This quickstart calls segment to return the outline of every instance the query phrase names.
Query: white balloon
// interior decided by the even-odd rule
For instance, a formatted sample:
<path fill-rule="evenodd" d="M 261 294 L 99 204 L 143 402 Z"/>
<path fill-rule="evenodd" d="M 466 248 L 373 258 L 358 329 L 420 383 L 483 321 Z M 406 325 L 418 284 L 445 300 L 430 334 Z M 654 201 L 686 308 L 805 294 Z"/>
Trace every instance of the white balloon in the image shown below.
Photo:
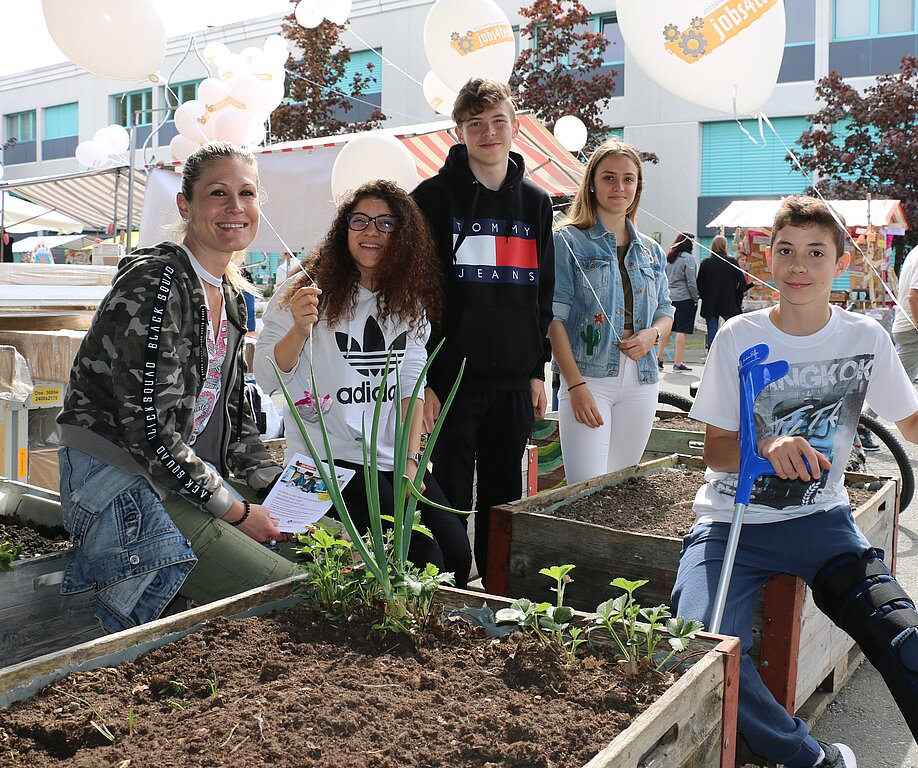
<path fill-rule="evenodd" d="M 228 110 L 217 112 L 212 119 L 214 127 L 213 131 L 214 135 L 213 138 L 226 141 L 241 146 L 245 141 L 248 132 L 249 124 L 237 110 Z"/>
<path fill-rule="evenodd" d="M 319 26 L 322 22 L 324 18 L 324 13 L 319 4 L 318 0 L 300 0 L 295 9 L 294 14 L 296 21 L 302 26 L 306 28 L 314 28 Z"/>
<path fill-rule="evenodd" d="M 352 10 L 352 0 L 327 0 L 323 11 L 326 19 L 338 25 L 342 25 L 346 23 Z"/>
<path fill-rule="evenodd" d="M 76 64 L 96 75 L 117 80 L 132 80 L 145 79 L 158 71 L 164 61 L 166 40 L 164 23 L 152 0 L 80 0 L 42 0 L 43 11 L 49 33 L 61 51 Z"/>
<path fill-rule="evenodd" d="M 557 120 L 553 129 L 553 134 L 564 147 L 571 152 L 579 152 L 586 143 L 588 136 L 588 130 L 586 126 L 579 117 L 572 115 L 564 115 Z"/>
<path fill-rule="evenodd" d="M 336 200 L 370 180 L 385 179 L 394 182 L 406 191 L 410 191 L 418 184 L 418 176 L 415 162 L 411 153 L 401 141 L 393 136 L 380 134 L 375 132 L 367 132 L 352 139 L 343 147 L 336 158 L 332 171 L 331 184 L 332 194 Z"/>
<path fill-rule="evenodd" d="M 266 134 L 266 128 L 263 120 L 256 120 L 249 124 L 246 137 L 244 142 L 244 146 L 252 147 L 261 145 L 264 142 Z"/>
<path fill-rule="evenodd" d="M 208 106 L 216 105 L 226 101 L 230 94 L 228 87 L 223 81 L 217 78 L 210 77 L 205 79 L 199 84 L 197 94 L 197 100 Z"/>
<path fill-rule="evenodd" d="M 174 116 L 174 122 L 177 130 L 188 139 L 197 142 L 208 138 L 203 122 L 207 113 L 205 105 L 197 100 L 189 100 L 180 105 L 176 110 Z"/>
<path fill-rule="evenodd" d="M 130 138 L 126 129 L 122 126 L 116 124 L 112 124 L 104 128 L 100 129 L 95 132 L 93 140 L 105 148 L 109 154 L 121 154 L 127 151 L 130 142 Z"/>
<path fill-rule="evenodd" d="M 447 87 L 456 92 L 472 77 L 494 78 L 506 82 L 510 77 L 516 57 L 516 46 L 512 28 L 506 15 L 493 0 L 437 0 L 428 13 L 424 28 L 424 48 L 431 67 Z"/>
<path fill-rule="evenodd" d="M 171 141 L 169 147 L 171 155 L 174 161 L 179 162 L 184 162 L 200 145 L 199 143 L 191 140 L 181 134 L 177 134 Z"/>
<path fill-rule="evenodd" d="M 285 90 L 284 81 L 271 83 L 267 91 L 267 98 L 263 110 L 266 109 L 269 113 L 274 111 L 282 102 L 285 97 Z"/>
<path fill-rule="evenodd" d="M 253 57 L 257 55 L 263 55 L 263 51 L 259 48 L 252 46 L 244 48 L 240 55 L 245 63 L 251 67 Z"/>
<path fill-rule="evenodd" d="M 244 60 L 241 55 L 232 53 L 219 62 L 218 68 L 219 78 L 225 82 L 232 78 L 247 74 L 251 71 L 249 66 Z"/>
<path fill-rule="evenodd" d="M 80 164 L 86 167 L 93 169 L 103 166 L 109 160 L 109 153 L 101 144 L 94 141 L 84 141 L 77 146 L 75 152 L 75 157 Z"/>
<path fill-rule="evenodd" d="M 234 81 L 230 90 L 230 95 L 235 103 L 245 105 L 238 108 L 253 115 L 259 111 L 267 101 L 268 94 L 263 81 L 251 74 L 239 77 Z"/>
<path fill-rule="evenodd" d="M 204 61 L 211 67 L 218 68 L 221 61 L 230 54 L 230 51 L 224 43 L 215 41 L 207 44 L 204 49 L 203 54 Z"/>
<path fill-rule="evenodd" d="M 456 92 L 446 86 L 432 69 L 425 75 L 422 86 L 424 97 L 430 107 L 440 114 L 447 115 L 451 115 L 453 104 L 457 96 Z"/>
<path fill-rule="evenodd" d="M 286 62 L 289 56 L 289 48 L 287 40 L 280 35 L 271 35 L 266 37 L 263 46 L 266 57 L 273 62 L 282 64 Z M 253 65 L 253 72 L 256 71 Z"/>
<path fill-rule="evenodd" d="M 774 90 L 784 51 L 785 33 L 785 14 L 782 0 L 758 0 L 754 3 L 701 0 L 617 0 L 616 13 L 626 47 L 645 74 L 671 93 L 697 104 L 732 114 L 757 114 Z"/>

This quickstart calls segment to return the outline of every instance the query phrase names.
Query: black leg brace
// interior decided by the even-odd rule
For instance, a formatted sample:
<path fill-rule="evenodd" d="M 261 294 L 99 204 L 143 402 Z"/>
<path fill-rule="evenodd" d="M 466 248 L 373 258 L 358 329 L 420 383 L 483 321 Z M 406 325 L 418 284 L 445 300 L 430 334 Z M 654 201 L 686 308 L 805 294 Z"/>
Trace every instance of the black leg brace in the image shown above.
<path fill-rule="evenodd" d="M 914 737 L 918 740 L 918 613 L 913 602 L 903 590 L 883 562 L 883 550 L 869 548 L 861 555 L 847 554 L 830 561 L 817 574 L 812 587 L 816 604 L 832 621 L 851 636 L 882 675 L 901 711 Z"/>

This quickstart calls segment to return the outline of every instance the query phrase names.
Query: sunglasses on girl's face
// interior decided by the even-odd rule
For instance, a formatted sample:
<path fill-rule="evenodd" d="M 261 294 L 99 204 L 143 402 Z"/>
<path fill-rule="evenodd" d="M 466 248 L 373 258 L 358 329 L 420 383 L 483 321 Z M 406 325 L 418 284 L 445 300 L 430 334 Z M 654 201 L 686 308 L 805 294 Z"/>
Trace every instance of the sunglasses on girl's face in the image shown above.
<path fill-rule="evenodd" d="M 364 231 L 372 221 L 379 233 L 389 234 L 393 232 L 398 228 L 399 218 L 389 214 L 371 217 L 361 213 L 353 213 L 348 216 L 347 222 L 350 230 L 357 231 Z"/>

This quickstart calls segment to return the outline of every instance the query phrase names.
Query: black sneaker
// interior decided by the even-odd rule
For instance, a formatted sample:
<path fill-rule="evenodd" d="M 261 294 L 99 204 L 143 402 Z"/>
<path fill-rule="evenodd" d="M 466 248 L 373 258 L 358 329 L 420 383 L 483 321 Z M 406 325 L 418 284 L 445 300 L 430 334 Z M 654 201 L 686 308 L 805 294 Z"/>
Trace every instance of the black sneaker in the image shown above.
<path fill-rule="evenodd" d="M 870 430 L 858 427 L 858 435 L 862 449 L 868 452 L 875 452 L 880 450 L 880 446 L 876 441 L 873 434 Z"/>
<path fill-rule="evenodd" d="M 812 768 L 857 768 L 857 763 L 853 752 L 847 745 L 840 743 L 830 744 L 816 740 L 825 753 L 824 759 Z"/>

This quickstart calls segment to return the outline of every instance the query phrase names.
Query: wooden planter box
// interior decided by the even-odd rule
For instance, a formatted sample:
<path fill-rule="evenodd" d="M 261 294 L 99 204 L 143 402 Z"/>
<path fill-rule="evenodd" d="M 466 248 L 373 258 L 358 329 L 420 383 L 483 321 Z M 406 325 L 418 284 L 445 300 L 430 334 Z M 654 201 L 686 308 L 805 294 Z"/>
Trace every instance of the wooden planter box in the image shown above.
<path fill-rule="evenodd" d="M 636 533 L 552 516 L 555 509 L 582 497 L 635 476 L 656 473 L 674 467 L 699 469 L 699 485 L 704 462 L 691 456 L 669 456 L 614 473 L 492 509 L 488 572 L 488 589 L 500 595 L 554 601 L 548 579 L 538 573 L 542 567 L 572 562 L 577 568 L 565 593 L 566 601 L 574 608 L 591 611 L 608 596 L 609 582 L 616 577 L 650 580 L 638 595 L 642 605 L 670 604 L 681 548 L 681 539 Z M 810 721 L 817 719 L 862 658 L 852 640 L 817 609 L 804 582 L 788 575 L 779 575 L 768 581 L 758 605 L 754 626 L 752 654 L 769 689 L 787 709 Z M 849 474 L 848 482 L 871 482 L 877 489 L 870 500 L 855 510 L 855 519 L 871 543 L 887 551 L 889 565 L 893 568 L 898 517 L 896 481 Z"/>
<path fill-rule="evenodd" d="M 656 414 L 659 420 L 658 425 L 652 429 L 642 460 L 645 461 L 675 454 L 695 456 L 701 456 L 703 451 L 705 431 L 701 430 L 669 429 L 665 426 L 666 422 L 675 418 L 684 418 L 688 415 L 669 411 L 660 411 Z"/>
<path fill-rule="evenodd" d="M 72 557 L 72 551 L 61 551 L 14 562 L 10 571 L 0 571 L 0 667 L 4 667 L 101 636 L 105 633 L 95 615 L 95 598 L 92 592 L 66 597 L 59 592 L 64 572 Z M 10 481 L 0 481 L 0 516 L 8 522 L 51 528 L 61 528 L 61 514 L 58 494 L 39 488 Z"/>
<path fill-rule="evenodd" d="M 662 768 L 731 768 L 734 764 L 736 709 L 736 683 L 739 672 L 739 652 L 737 639 L 704 634 L 696 641 L 707 652 L 661 697 L 612 742 L 589 761 L 584 768 L 622 768 L 626 766 L 658 766 Z M 291 589 L 299 577 L 292 578 L 176 615 L 0 670 L 0 708 L 26 699 L 71 671 L 109 667 L 176 640 L 201 627 L 206 620 L 219 616 L 236 617 L 255 615 L 289 607 L 300 598 L 291 595 Z M 449 608 L 480 605 L 486 600 L 493 610 L 509 605 L 509 601 L 490 595 L 446 588 L 440 591 L 439 600 Z"/>

